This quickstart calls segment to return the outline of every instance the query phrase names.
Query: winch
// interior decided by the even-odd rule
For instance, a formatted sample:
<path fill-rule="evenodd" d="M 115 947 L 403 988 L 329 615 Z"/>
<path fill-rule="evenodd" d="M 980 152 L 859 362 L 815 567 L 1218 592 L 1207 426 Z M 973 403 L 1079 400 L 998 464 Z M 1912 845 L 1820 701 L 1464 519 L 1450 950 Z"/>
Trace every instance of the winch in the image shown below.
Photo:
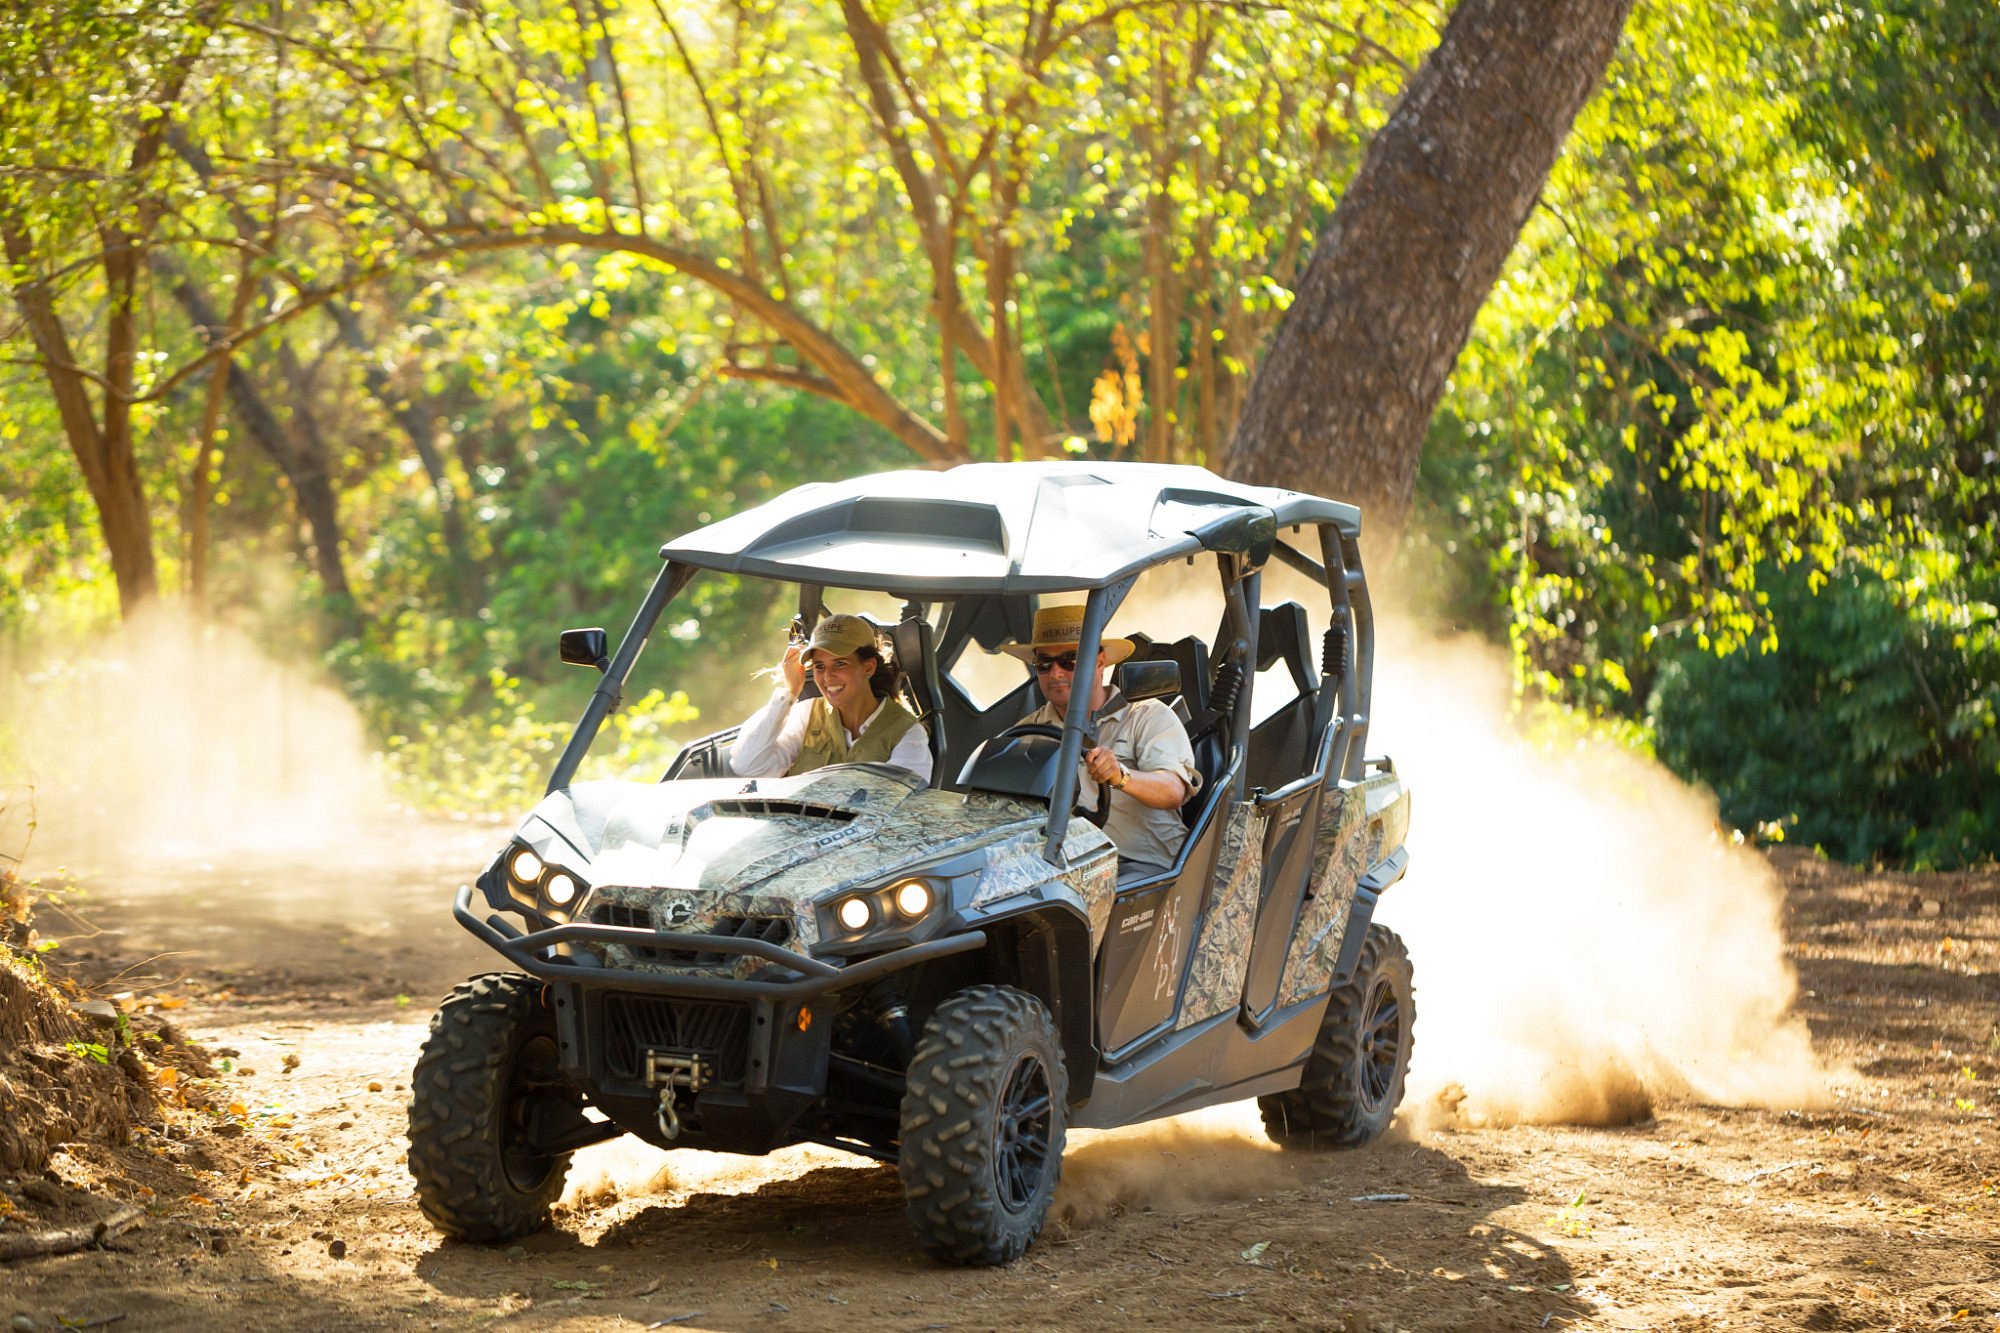
<path fill-rule="evenodd" d="M 646 1052 L 645 1071 L 645 1086 L 658 1089 L 656 1120 L 661 1133 L 669 1141 L 677 1140 L 681 1127 L 676 1102 L 677 1088 L 696 1095 L 715 1077 L 714 1065 L 698 1052 L 653 1049 Z"/>

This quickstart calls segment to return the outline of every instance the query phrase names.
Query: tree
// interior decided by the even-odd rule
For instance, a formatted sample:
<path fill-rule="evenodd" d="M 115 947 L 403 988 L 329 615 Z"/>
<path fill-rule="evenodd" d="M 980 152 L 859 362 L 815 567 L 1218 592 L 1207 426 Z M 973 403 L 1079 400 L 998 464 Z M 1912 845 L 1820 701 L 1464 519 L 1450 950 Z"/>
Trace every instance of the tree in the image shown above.
<path fill-rule="evenodd" d="M 209 31 L 212 4 L 202 13 L 164 15 L 137 37 L 122 36 L 115 18 L 29 8 L 13 12 L 4 30 L 4 155 L 0 155 L 0 227 L 11 291 L 57 407 L 67 440 L 95 504 L 122 605 L 128 612 L 156 592 L 158 575 L 145 485 L 134 444 L 133 407 L 140 375 L 141 297 L 146 250 L 166 208 L 159 187 L 168 128 Z M 95 275 L 105 307 L 97 350 L 80 343 L 61 309 L 65 283 L 81 272 Z M 67 160 L 49 160 L 66 149 Z"/>
<path fill-rule="evenodd" d="M 1082 299 L 1109 307 L 1091 354 L 1099 367 L 1110 359 L 1109 323 L 1128 314 L 1147 373 L 1126 414 L 1148 415 L 1144 457 L 1213 458 L 1263 331 L 1278 309 L 1307 220 L 1324 208 L 1423 27 L 1402 18 L 1354 20 L 1323 0 L 1251 7 L 1035 0 L 1016 6 L 944 4 L 917 10 L 846 0 L 836 13 L 761 2 L 727 7 L 698 24 L 648 3 L 462 8 L 436 42 L 355 44 L 344 29 L 290 53 L 312 81 L 353 100 L 366 131 L 311 154 L 324 208 L 374 232 L 356 247 L 428 265 L 511 251 L 585 255 L 616 273 L 634 260 L 673 271 L 702 293 L 686 305 L 717 374 L 819 394 L 851 408 L 928 461 L 1050 455 L 1075 444 L 1088 395 L 1067 393 L 1047 316 Z M 398 30 L 408 0 L 353 6 L 358 30 Z M 1107 452 L 1135 443 L 1128 429 Z"/>
<path fill-rule="evenodd" d="M 1255 378 L 1230 451 L 1232 472 L 1246 480 L 1342 495 L 1364 508 L 1371 550 L 1392 551 L 1407 518 L 1424 436 L 1476 316 L 1534 205 L 1573 122 L 1616 49 L 1632 0 L 1462 0 L 1323 229 L 1292 304 Z"/>
<path fill-rule="evenodd" d="M 332 291 L 288 284 L 275 306 L 257 302 L 281 241 L 299 224 L 285 183 L 291 135 L 314 120 L 274 90 L 283 82 L 271 41 L 255 22 L 239 22 L 223 0 L 158 5 L 137 16 L 86 6 L 14 6 L 0 15 L 0 235 L 7 263 L 5 281 L 21 321 L 0 336 L 26 345 L 96 511 L 124 615 L 158 593 L 160 576 L 151 497 L 163 473 L 181 493 L 187 586 L 199 600 L 207 561 L 207 531 L 225 387 L 238 376 L 238 346 L 325 303 Z M 186 143 L 207 136 L 240 140 L 269 168 L 220 182 Z M 200 380 L 208 387 L 183 476 L 168 432 L 179 387 Z M 223 294 L 218 301 L 189 287 L 177 299 L 209 308 L 189 325 L 160 317 L 160 288 L 192 283 L 200 257 L 224 256 L 202 275 Z M 314 531 L 338 555 L 330 493 L 322 493 Z M 336 565 L 328 584 L 340 596 L 345 579 Z M 257 88 L 235 66 L 269 76 Z"/>

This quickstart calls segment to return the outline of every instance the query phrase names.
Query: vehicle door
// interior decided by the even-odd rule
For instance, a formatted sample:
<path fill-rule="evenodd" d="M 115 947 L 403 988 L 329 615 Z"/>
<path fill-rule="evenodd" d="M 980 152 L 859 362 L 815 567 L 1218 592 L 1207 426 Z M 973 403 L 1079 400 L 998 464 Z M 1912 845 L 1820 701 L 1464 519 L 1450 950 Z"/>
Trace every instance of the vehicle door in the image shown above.
<path fill-rule="evenodd" d="M 1235 769 L 1234 764 L 1201 799 L 1203 806 L 1176 866 L 1166 874 L 1119 884 L 1100 960 L 1098 1021 L 1100 1048 L 1107 1063 L 1122 1059 L 1151 1039 L 1172 1030 L 1180 1006 L 1192 952 L 1211 891 Z"/>

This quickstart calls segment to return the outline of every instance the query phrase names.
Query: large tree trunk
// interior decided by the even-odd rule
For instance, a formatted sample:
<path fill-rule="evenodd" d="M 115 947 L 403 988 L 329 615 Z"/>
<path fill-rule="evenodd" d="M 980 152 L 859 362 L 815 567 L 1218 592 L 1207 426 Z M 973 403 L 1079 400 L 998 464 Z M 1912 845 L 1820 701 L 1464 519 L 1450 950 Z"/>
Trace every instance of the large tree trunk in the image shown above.
<path fill-rule="evenodd" d="M 1472 324 L 1536 200 L 1577 113 L 1609 64 L 1633 0 L 1460 0 L 1437 47 L 1412 79 L 1320 236 L 1294 301 L 1256 376 L 1225 465 L 1238 479 L 1314 491 L 1360 504 L 1368 548 L 1378 558 L 1392 551 L 1407 519 L 1424 433 Z"/>
<path fill-rule="evenodd" d="M 158 578 L 147 498 L 131 442 L 129 404 L 115 401 L 119 381 L 113 379 L 101 423 L 87 382 L 56 308 L 54 294 L 46 279 L 36 275 L 36 253 L 23 224 L 13 217 L 0 218 L 0 238 L 15 275 L 13 294 L 35 344 L 71 450 L 94 502 L 116 583 L 122 615 L 129 617 L 141 604 L 157 595 Z M 128 301 L 111 312 L 112 322 L 124 319 L 128 328 L 131 309 Z"/>

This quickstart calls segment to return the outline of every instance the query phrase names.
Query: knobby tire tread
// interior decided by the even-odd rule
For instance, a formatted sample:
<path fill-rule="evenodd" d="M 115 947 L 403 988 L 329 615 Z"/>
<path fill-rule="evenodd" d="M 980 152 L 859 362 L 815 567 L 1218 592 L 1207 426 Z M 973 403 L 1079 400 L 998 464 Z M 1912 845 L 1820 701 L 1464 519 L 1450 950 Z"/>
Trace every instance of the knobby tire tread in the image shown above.
<path fill-rule="evenodd" d="M 535 1190 L 523 1190 L 508 1177 L 501 1155 L 509 1064 L 522 1044 L 524 1029 L 551 1022 L 540 1000 L 541 983 L 520 974 L 492 973 L 463 982 L 439 1005 L 413 1073 L 409 1109 L 409 1163 L 422 1213 L 439 1231 L 459 1239 L 488 1242 L 514 1239 L 547 1227 L 553 1203 L 560 1195 L 570 1162 L 567 1153 L 551 1161 L 547 1176 Z"/>
<path fill-rule="evenodd" d="M 909 1221 L 928 1254 L 960 1265 L 996 1265 L 1017 1259 L 1039 1235 L 1060 1176 L 1068 1082 L 1060 1046 L 1046 1009 L 1037 998 L 1006 986 L 971 986 L 943 1002 L 927 1023 L 911 1062 L 901 1111 L 902 1139 L 899 1166 Z M 1030 1049 L 1041 1058 L 1048 1080 L 1053 1117 L 1048 1158 L 1036 1197 L 1022 1213 L 1011 1213 L 997 1196 L 993 1167 L 996 1107 L 1021 1051 Z"/>
<path fill-rule="evenodd" d="M 1268 1135 L 1285 1147 L 1308 1149 L 1343 1148 L 1367 1144 L 1386 1130 L 1401 1097 L 1414 1040 L 1415 1011 L 1411 961 L 1403 941 L 1388 928 L 1371 922 L 1351 979 L 1333 990 L 1298 1088 L 1257 1099 Z M 1363 1101 L 1360 1085 L 1365 1008 L 1385 968 L 1399 976 L 1398 998 L 1403 1010 L 1403 1038 L 1399 1065 L 1386 1110 L 1372 1117 Z"/>

